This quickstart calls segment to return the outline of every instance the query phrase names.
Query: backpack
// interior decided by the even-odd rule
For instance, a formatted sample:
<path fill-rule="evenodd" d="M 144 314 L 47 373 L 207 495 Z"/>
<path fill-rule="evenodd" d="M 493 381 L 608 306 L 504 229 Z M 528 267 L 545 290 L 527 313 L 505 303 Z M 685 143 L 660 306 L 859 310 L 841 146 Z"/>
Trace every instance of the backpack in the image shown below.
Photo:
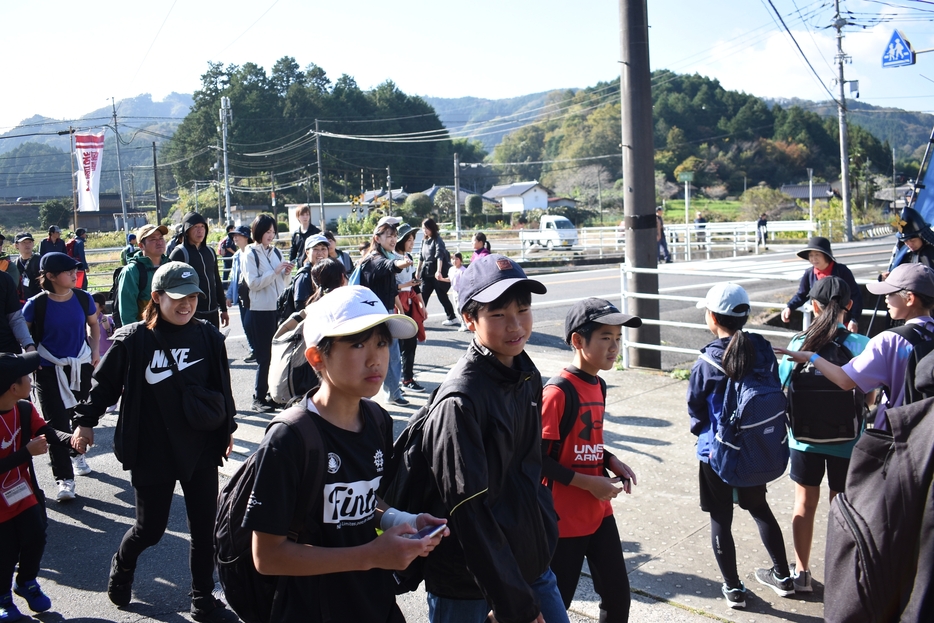
<path fill-rule="evenodd" d="M 226 602 L 245 623 L 269 623 L 280 577 L 261 575 L 255 568 L 252 557 L 252 531 L 242 525 L 251 496 L 256 475 L 255 452 L 241 465 L 220 492 L 218 498 L 214 537 L 216 567 Z M 306 543 L 313 540 L 318 526 L 306 526 L 305 519 L 312 515 L 320 501 L 323 488 L 323 477 L 327 467 L 327 458 L 317 425 L 303 404 L 291 408 L 276 416 L 265 429 L 267 433 L 277 423 L 286 425 L 299 434 L 303 442 L 306 458 L 300 490 L 306 493 L 307 507 L 297 507 L 290 524 L 288 538 L 293 541 Z M 385 433 L 385 424 L 380 407 L 368 400 L 363 400 L 363 412 L 376 421 L 381 431 Z"/>
<path fill-rule="evenodd" d="M 886 330 L 899 334 L 914 346 L 908 358 L 905 377 L 903 406 L 934 396 L 934 391 L 922 391 L 915 386 L 916 371 L 919 361 L 934 350 L 934 334 L 919 324 L 912 323 L 892 328 Z M 887 397 L 891 400 L 893 396 L 891 388 L 885 388 Z"/>
<path fill-rule="evenodd" d="M 546 381 L 545 386 L 556 386 L 564 393 L 564 410 L 559 425 L 559 440 L 550 442 L 548 456 L 557 462 L 564 442 L 573 429 L 580 412 L 580 402 L 578 393 L 570 380 L 559 374 Z M 605 380 L 597 376 L 605 404 L 607 387 Z"/>
<path fill-rule="evenodd" d="M 272 340 L 271 349 L 271 362 L 268 374 L 269 395 L 276 403 L 287 404 L 296 396 L 301 396 L 319 385 L 319 381 L 315 372 L 305 357 L 306 348 L 303 333 L 303 326 L 305 316 L 304 310 L 296 315 L 297 323 L 282 322 Z"/>
<path fill-rule="evenodd" d="M 832 623 L 872 621 L 930 621 L 934 606 L 934 473 L 934 400 L 927 399 L 910 405 L 891 409 L 887 414 L 891 430 L 869 429 L 857 440 L 851 457 L 844 492 L 839 493 L 831 504 L 826 528 L 824 620 Z"/>
<path fill-rule="evenodd" d="M 790 456 L 787 429 L 788 421 L 786 412 L 787 400 L 780 384 L 771 370 L 755 369 L 739 381 L 727 380 L 727 388 L 722 411 L 714 438 L 711 442 L 709 464 L 714 471 L 725 483 L 734 487 L 749 487 L 765 484 L 778 478 L 785 472 Z M 722 366 L 704 353 L 701 358 L 725 374 Z"/>
<path fill-rule="evenodd" d="M 796 440 L 813 444 L 841 443 L 854 440 L 859 436 L 866 411 L 865 395 L 857 386 L 850 390 L 843 390 L 824 376 L 809 362 L 796 364 L 789 378 L 787 388 L 788 412 L 792 432 Z M 853 353 L 843 345 L 850 332 L 839 328 L 832 341 L 821 348 L 817 353 L 829 362 L 841 366 L 853 359 Z"/>
<path fill-rule="evenodd" d="M 65 245 L 65 251 L 68 256 L 72 258 L 76 258 L 75 253 L 75 247 L 77 238 L 71 238 Z"/>
<path fill-rule="evenodd" d="M 281 325 L 289 319 L 292 315 L 296 313 L 295 294 L 295 285 L 299 275 L 306 274 L 310 274 L 311 264 L 306 264 L 294 275 L 289 284 L 279 296 L 276 309 L 277 315 L 277 324 Z"/>
<path fill-rule="evenodd" d="M 446 514 L 442 508 L 432 509 L 431 504 L 437 496 L 433 477 L 422 449 L 425 425 L 434 406 L 444 398 L 463 393 L 457 383 L 460 377 L 453 377 L 449 374 L 444 383 L 433 391 L 425 405 L 412 415 L 405 428 L 393 444 L 392 458 L 380 486 L 380 497 L 389 505 L 405 512 L 416 513 L 436 511 L 437 517 Z M 392 573 L 396 583 L 396 595 L 416 590 L 424 577 L 425 557 L 418 557 L 404 570 Z M 443 386 L 446 390 L 439 394 Z"/>
<path fill-rule="evenodd" d="M 108 292 L 106 298 L 112 301 L 112 316 L 115 327 L 123 327 L 120 315 L 119 300 L 119 278 L 123 270 L 131 265 L 135 265 L 136 269 L 139 273 L 138 277 L 139 291 L 136 300 L 138 301 L 146 294 L 150 284 L 148 278 L 149 267 L 146 272 L 144 276 L 143 267 L 137 262 L 133 262 L 126 267 L 122 266 L 114 269 L 113 276 L 112 287 Z"/>
<path fill-rule="evenodd" d="M 238 274 L 237 289 L 237 294 L 239 302 L 244 308 L 249 309 L 250 303 L 250 290 L 243 271 L 241 270 Z M 250 249 L 250 253 L 254 258 L 258 272 L 259 268 L 259 258 L 254 249 Z"/>
<path fill-rule="evenodd" d="M 48 291 L 44 290 L 29 300 L 33 300 L 33 319 L 30 329 L 30 333 L 36 345 L 40 344 L 44 335 L 44 325 L 48 302 Z M 85 291 L 78 288 L 72 288 L 81 306 L 82 311 L 86 313 L 93 303 L 91 295 Z"/>
<path fill-rule="evenodd" d="M 350 274 L 348 278 L 348 285 L 362 285 L 361 280 L 362 266 L 365 260 L 365 259 L 358 262 Z"/>

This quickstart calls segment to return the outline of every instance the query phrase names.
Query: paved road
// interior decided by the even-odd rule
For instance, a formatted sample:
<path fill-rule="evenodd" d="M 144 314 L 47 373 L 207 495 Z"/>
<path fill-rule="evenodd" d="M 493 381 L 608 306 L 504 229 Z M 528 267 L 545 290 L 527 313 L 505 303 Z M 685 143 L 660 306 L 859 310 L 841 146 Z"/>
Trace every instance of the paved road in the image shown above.
<path fill-rule="evenodd" d="M 633 457 L 633 467 L 646 476 L 640 482 L 639 495 L 619 502 L 615 507 L 628 553 L 627 561 L 634 590 L 633 621 L 709 621 L 708 616 L 734 619 L 738 614 L 723 608 L 706 534 L 706 517 L 697 510 L 690 445 L 682 427 L 684 384 L 659 375 L 613 372 L 614 416 L 620 416 L 610 444 Z M 78 499 L 66 505 L 49 503 L 49 540 L 40 579 L 53 600 L 53 611 L 42 616 L 42 621 L 188 621 L 187 540 L 183 502 L 178 489 L 168 531 L 160 544 L 141 557 L 132 605 L 120 611 L 104 595 L 109 561 L 133 516 L 133 490 L 112 454 L 113 417 L 108 417 L 96 434 L 98 443 L 88 455 L 94 474 L 78 478 Z M 611 267 L 537 275 L 549 288 L 549 293 L 535 301 L 535 333 L 527 348 L 546 377 L 568 362 L 569 352 L 563 341 L 563 320 L 569 306 L 580 297 L 599 296 L 619 301 L 619 268 Z M 416 377 L 431 389 L 462 353 L 470 334 L 439 326 L 444 317 L 436 300 L 429 305 L 428 339 L 417 351 Z M 739 260 L 668 264 L 660 280 L 662 289 L 701 297 L 714 279 L 690 275 L 691 269 L 738 269 Z M 251 401 L 254 366 L 241 363 L 247 351 L 237 317 L 233 316 L 228 342 L 236 403 L 246 407 Z M 742 266 L 754 280 L 743 284 L 760 297 L 775 289 L 758 276 L 778 271 L 799 275 L 805 265 L 790 253 L 770 253 Z M 766 596 L 753 602 L 741 620 L 820 620 L 812 599 L 799 605 L 786 601 L 775 604 Z M 234 458 L 223 470 L 228 475 L 256 448 L 269 417 L 241 409 Z M 857 277 L 869 277 L 887 258 L 888 248 L 885 244 L 847 247 L 839 249 L 840 260 L 858 267 Z M 573 607 L 572 621 L 593 621 L 596 603 L 586 577 Z M 662 305 L 662 317 L 700 322 L 695 309 L 686 302 Z M 409 621 L 425 621 L 424 597 L 417 592 L 401 599 Z M 418 396 L 410 408 L 391 408 L 397 434 L 425 396 Z M 706 333 L 686 329 L 669 337 L 699 346 L 708 341 Z M 48 466 L 40 458 L 37 469 L 41 486 L 50 494 L 55 489 Z M 776 512 L 785 525 L 790 505 L 789 492 L 783 489 Z M 759 548 L 754 544 L 752 560 L 744 554 L 742 575 L 747 578 L 752 564 L 762 564 Z M 737 522 L 743 541 L 757 542 L 754 527 Z M 785 534 L 790 551 L 790 528 Z"/>

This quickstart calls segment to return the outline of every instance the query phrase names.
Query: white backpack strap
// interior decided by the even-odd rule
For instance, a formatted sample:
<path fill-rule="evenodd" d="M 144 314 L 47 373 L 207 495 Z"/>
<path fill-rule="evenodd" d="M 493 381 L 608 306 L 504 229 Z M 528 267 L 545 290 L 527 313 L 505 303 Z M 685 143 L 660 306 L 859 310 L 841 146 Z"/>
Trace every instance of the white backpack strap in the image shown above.
<path fill-rule="evenodd" d="M 722 366 L 705 353 L 701 353 L 700 358 L 718 370 L 726 376 L 726 372 Z"/>

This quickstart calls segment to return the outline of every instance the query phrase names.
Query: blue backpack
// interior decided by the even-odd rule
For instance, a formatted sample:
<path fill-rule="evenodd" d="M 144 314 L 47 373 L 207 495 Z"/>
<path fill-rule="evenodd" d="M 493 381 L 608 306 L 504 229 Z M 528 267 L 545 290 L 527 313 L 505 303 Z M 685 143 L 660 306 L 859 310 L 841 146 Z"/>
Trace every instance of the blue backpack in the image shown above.
<path fill-rule="evenodd" d="M 789 459 L 787 401 L 777 376 L 769 369 L 757 368 L 739 381 L 728 380 L 723 408 L 711 446 L 709 465 L 725 483 L 735 487 L 747 487 L 765 484 L 775 480 L 785 472 Z M 721 365 L 703 353 L 701 358 L 725 374 Z"/>

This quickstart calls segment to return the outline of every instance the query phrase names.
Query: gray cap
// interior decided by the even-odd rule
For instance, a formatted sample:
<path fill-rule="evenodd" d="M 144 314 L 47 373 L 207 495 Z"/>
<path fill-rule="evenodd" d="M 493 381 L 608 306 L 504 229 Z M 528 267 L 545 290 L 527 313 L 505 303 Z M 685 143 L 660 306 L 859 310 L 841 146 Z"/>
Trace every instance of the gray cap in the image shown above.
<path fill-rule="evenodd" d="M 304 245 L 304 249 L 306 252 L 316 246 L 322 244 L 329 247 L 329 240 L 322 234 L 314 234 L 307 238 Z"/>
<path fill-rule="evenodd" d="M 197 273 L 193 267 L 185 263 L 172 261 L 161 265 L 155 273 L 152 282 L 152 292 L 160 291 L 164 292 L 173 299 L 180 299 L 193 294 L 199 294 L 201 298 L 205 296 L 200 287 L 200 281 Z"/>
<path fill-rule="evenodd" d="M 884 295 L 903 290 L 927 296 L 934 297 L 934 270 L 920 263 L 900 264 L 891 271 L 885 281 L 866 284 L 867 291 L 877 295 Z"/>

